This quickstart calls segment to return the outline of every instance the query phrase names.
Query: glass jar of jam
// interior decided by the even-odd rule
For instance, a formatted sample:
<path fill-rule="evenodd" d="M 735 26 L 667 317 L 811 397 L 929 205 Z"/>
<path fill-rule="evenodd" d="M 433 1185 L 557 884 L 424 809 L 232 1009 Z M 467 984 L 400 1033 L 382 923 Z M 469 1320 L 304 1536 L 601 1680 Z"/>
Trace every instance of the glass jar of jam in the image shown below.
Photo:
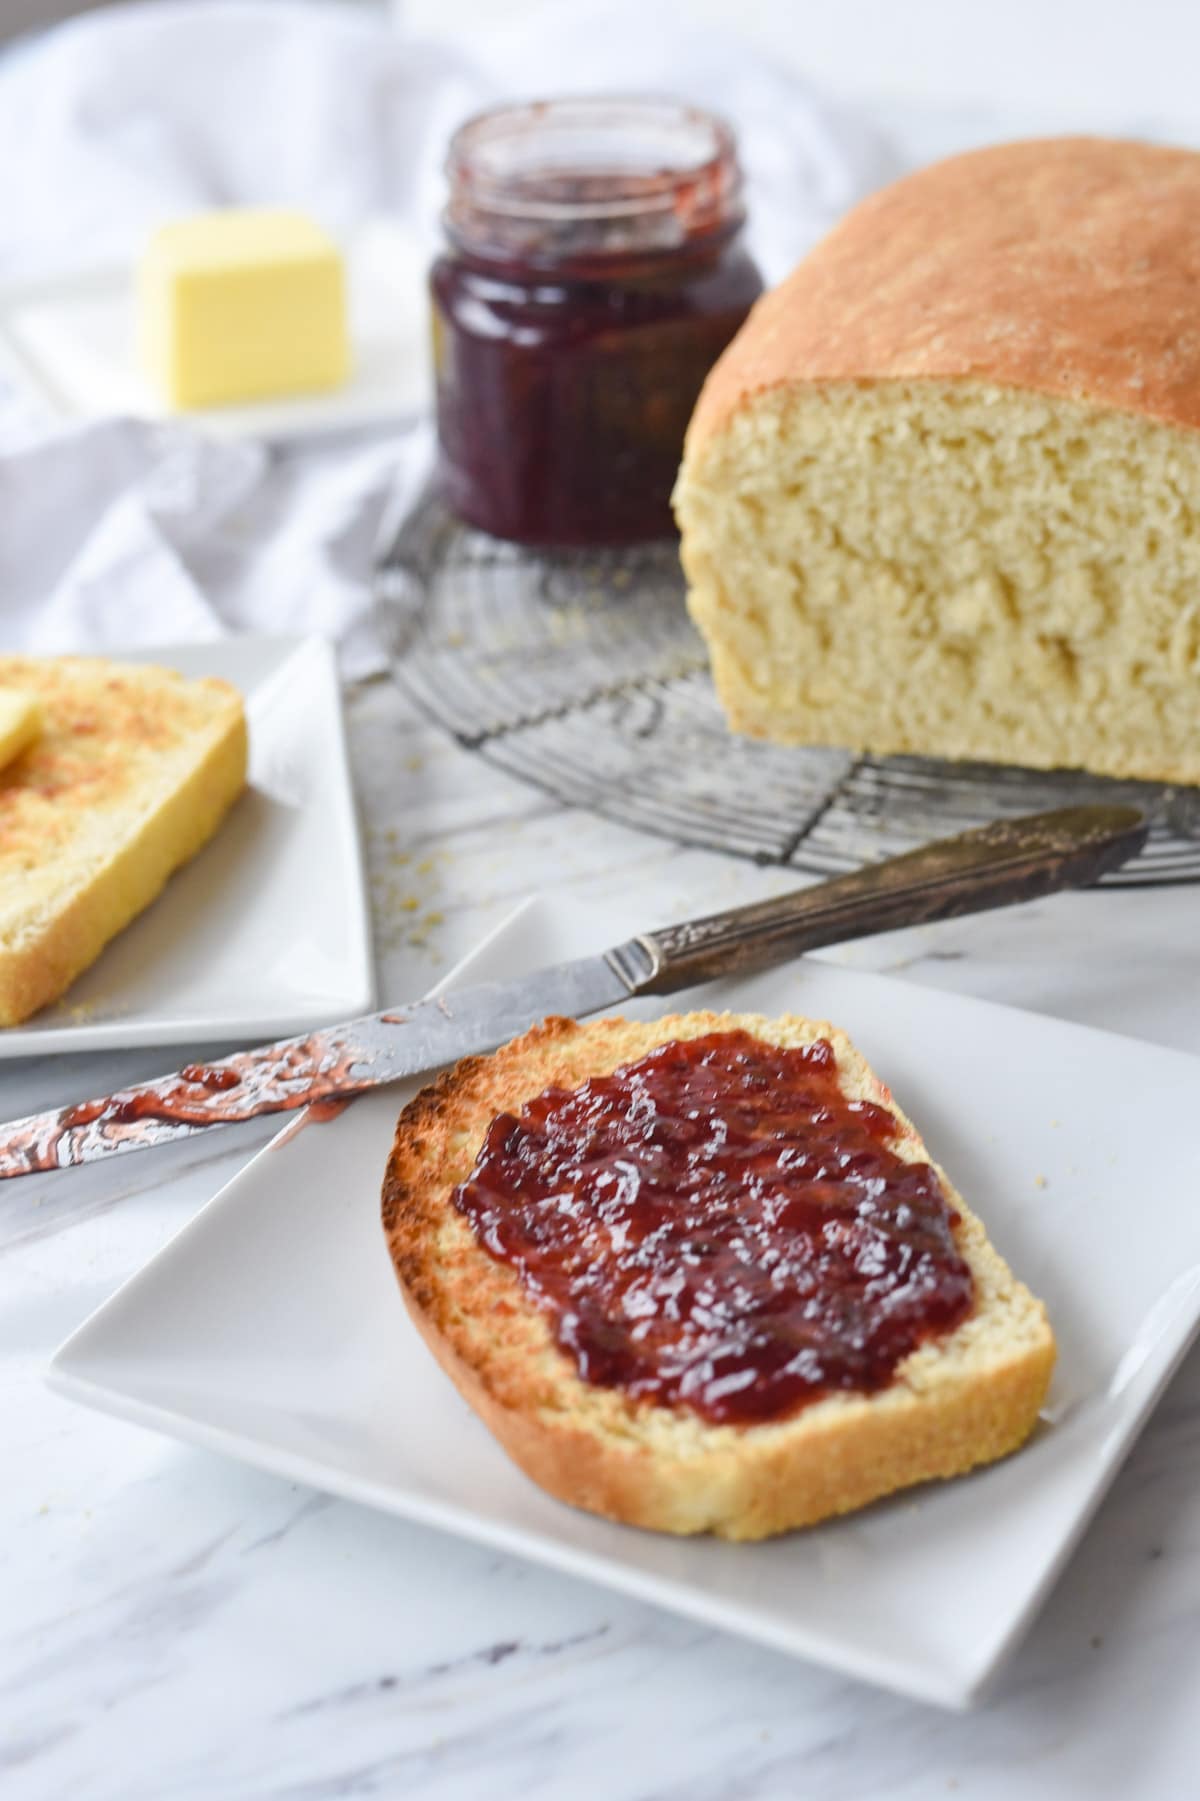
<path fill-rule="evenodd" d="M 448 157 L 449 197 L 444 216 L 447 246 L 431 273 L 441 494 L 466 522 L 502 538 L 540 546 L 611 545 L 663 536 L 672 530 L 669 502 L 687 423 L 705 375 L 762 290 L 761 277 L 742 243 L 742 185 L 733 135 L 721 119 L 670 99 L 563 99 L 502 107 L 473 118 L 454 135 Z"/>

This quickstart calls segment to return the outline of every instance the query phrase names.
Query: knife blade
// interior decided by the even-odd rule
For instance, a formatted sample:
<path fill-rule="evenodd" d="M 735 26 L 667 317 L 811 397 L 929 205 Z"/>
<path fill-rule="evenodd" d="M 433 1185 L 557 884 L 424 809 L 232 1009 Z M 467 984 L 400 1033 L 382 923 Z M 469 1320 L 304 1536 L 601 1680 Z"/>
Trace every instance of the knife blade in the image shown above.
<path fill-rule="evenodd" d="M 91 1100 L 0 1125 L 0 1179 L 73 1166 L 264 1115 L 353 1095 L 374 1086 L 431 1071 L 466 1055 L 491 1049 L 553 1012 L 579 1018 L 639 996 L 671 993 L 716 977 L 763 968 L 806 950 L 916 923 L 929 923 L 1087 883 L 1123 862 L 1144 844 L 1149 826 L 1139 808 L 1120 805 L 1083 806 L 994 823 L 791 894 L 637 935 L 598 954 L 560 964 L 510 982 L 489 982 L 204 1063 Z"/>

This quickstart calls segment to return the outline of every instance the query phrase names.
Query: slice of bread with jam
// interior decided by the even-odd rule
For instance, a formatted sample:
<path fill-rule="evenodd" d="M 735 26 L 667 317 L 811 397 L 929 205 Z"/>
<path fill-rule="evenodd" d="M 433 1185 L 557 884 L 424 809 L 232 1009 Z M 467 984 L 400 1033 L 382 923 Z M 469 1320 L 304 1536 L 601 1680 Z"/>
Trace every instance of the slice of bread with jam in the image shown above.
<path fill-rule="evenodd" d="M 383 1186 L 383 1224 L 404 1299 L 431 1351 L 516 1463 L 556 1498 L 612 1519 L 667 1532 L 758 1539 L 850 1510 L 914 1483 L 958 1474 L 1014 1451 L 1033 1429 L 1051 1376 L 1056 1345 L 1043 1307 L 1012 1274 L 911 1124 L 842 1031 L 806 1019 L 694 1013 L 649 1022 L 548 1020 L 490 1056 L 462 1061 L 402 1111 Z"/>

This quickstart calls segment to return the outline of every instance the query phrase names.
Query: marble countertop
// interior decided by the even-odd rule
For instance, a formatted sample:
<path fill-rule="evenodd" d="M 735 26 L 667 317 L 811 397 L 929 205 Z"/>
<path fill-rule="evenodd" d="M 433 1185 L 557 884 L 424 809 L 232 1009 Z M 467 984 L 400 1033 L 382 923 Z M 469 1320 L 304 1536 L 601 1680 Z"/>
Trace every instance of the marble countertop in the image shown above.
<path fill-rule="evenodd" d="M 305 1797 L 421 1795 L 435 1801 L 544 1797 L 610 1801 L 927 1800 L 932 1796 L 1181 1798 L 1196 1793 L 1200 1735 L 1200 1346 L 1188 1356 L 1039 1619 L 984 1706 L 962 1717 L 909 1703 L 541 1569 L 268 1477 L 69 1404 L 46 1391 L 42 1373 L 54 1347 L 197 1210 L 239 1159 L 206 1146 L 168 1177 L 139 1158 L 111 1166 L 107 1183 L 31 1178 L 0 1197 L 0 1793 L 16 1798 Z M 793 878 L 654 840 L 559 806 L 471 758 L 415 718 L 387 682 L 369 683 L 349 696 L 352 743 L 367 842 L 382 994 L 392 999 L 419 992 L 528 892 L 553 888 L 597 900 L 637 892 L 648 923 L 776 892 Z M 1195 889 L 1065 895 L 998 914 L 879 938 L 828 956 L 1200 1052 L 1200 950 Z M 154 1070 L 162 1052 L 0 1066 L 0 1117 Z M 1130 1220 L 1152 1228 L 1154 1196 L 1130 1195 Z"/>

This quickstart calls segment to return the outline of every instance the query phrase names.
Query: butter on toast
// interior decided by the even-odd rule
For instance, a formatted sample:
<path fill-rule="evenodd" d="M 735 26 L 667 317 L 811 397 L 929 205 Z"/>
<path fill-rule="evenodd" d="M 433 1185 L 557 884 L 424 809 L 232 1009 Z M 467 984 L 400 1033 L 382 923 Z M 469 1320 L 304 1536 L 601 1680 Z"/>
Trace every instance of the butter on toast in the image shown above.
<path fill-rule="evenodd" d="M 41 709 L 36 697 L 14 688 L 0 687 L 0 769 L 4 768 L 26 749 L 40 733 L 42 720 Z"/>
<path fill-rule="evenodd" d="M 383 1226 L 406 1306 L 434 1355 L 516 1464 L 559 1500 L 622 1522 L 679 1534 L 709 1532 L 735 1540 L 766 1537 L 856 1508 L 913 1483 L 956 1475 L 1015 1450 L 1034 1427 L 1055 1360 L 1055 1342 L 1042 1305 L 1015 1279 L 943 1172 L 932 1165 L 950 1214 L 955 1247 L 972 1278 L 969 1310 L 949 1331 L 923 1339 L 873 1392 L 823 1391 L 796 1410 L 757 1423 L 714 1424 L 689 1407 L 583 1379 L 552 1314 L 511 1262 L 491 1253 L 454 1201 L 454 1190 L 471 1176 L 480 1147 L 496 1116 L 516 1114 L 549 1089 L 570 1091 L 646 1056 L 658 1046 L 715 1033 L 747 1032 L 764 1044 L 802 1048 L 823 1040 L 832 1048 L 841 1097 L 887 1110 L 896 1123 L 890 1154 L 908 1163 L 928 1165 L 928 1154 L 917 1132 L 843 1032 L 803 1019 L 693 1013 L 649 1022 L 548 1020 L 490 1056 L 464 1060 L 419 1094 L 400 1115 L 383 1187 Z M 552 1195 L 536 1226 L 541 1244 L 558 1207 L 577 1218 L 587 1189 Z M 611 1222 L 602 1208 L 594 1212 L 596 1257 L 605 1257 Z M 650 1157 L 662 1134 L 647 1130 Z"/>
<path fill-rule="evenodd" d="M 36 697 L 41 715 L 41 734 L 0 773 L 0 1025 L 15 1025 L 60 996 L 112 938 L 156 897 L 170 875 L 210 838 L 245 784 L 247 727 L 239 694 L 217 679 L 189 680 L 172 671 L 146 665 L 123 665 L 96 658 L 33 658 L 0 656 L 0 691 L 16 690 Z"/>

